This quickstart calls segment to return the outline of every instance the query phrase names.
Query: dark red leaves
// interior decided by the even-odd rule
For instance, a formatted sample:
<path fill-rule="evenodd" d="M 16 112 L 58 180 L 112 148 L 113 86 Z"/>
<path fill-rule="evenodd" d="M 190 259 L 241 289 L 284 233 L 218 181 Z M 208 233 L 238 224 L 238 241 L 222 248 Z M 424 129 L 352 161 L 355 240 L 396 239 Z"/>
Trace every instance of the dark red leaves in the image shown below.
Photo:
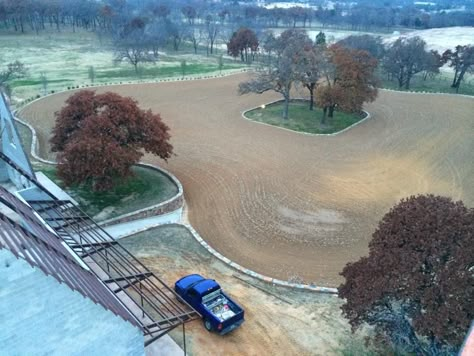
<path fill-rule="evenodd" d="M 340 297 L 347 300 L 342 310 L 355 328 L 363 322 L 368 322 L 385 330 L 389 335 L 395 333 L 396 324 L 390 325 L 377 320 L 377 313 L 387 312 L 387 305 L 407 305 L 402 314 L 405 320 L 409 320 L 417 335 L 426 337 L 439 347 L 443 345 L 460 346 L 474 316 L 474 210 L 466 208 L 462 202 L 453 202 L 450 198 L 429 195 L 413 197 L 403 200 L 384 216 L 377 229 L 369 246 L 370 251 L 369 256 L 346 266 L 341 274 L 347 279 L 339 288 Z"/>
<path fill-rule="evenodd" d="M 142 111 L 133 99 L 121 97 L 117 94 L 109 92 L 97 95 L 92 91 L 85 90 L 72 95 L 66 102 L 66 106 L 56 114 L 56 123 L 51 140 L 52 151 L 58 152 L 58 174 L 64 181 L 65 185 L 78 184 L 87 182 L 92 184 L 93 189 L 104 190 L 111 187 L 116 178 L 125 177 L 130 174 L 130 167 L 139 161 L 143 154 L 143 150 L 156 155 L 166 160 L 172 155 L 172 149 L 168 127 L 163 123 L 160 116 L 149 111 Z"/>

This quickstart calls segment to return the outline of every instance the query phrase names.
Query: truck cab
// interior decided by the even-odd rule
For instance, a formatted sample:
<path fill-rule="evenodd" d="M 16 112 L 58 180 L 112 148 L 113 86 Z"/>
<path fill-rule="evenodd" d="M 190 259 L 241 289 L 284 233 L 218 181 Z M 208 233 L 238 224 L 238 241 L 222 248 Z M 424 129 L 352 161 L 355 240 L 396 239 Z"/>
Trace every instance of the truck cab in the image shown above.
<path fill-rule="evenodd" d="M 222 335 L 230 332 L 240 326 L 244 321 L 244 310 L 226 294 L 222 290 L 218 283 L 214 280 L 205 278 L 198 274 L 193 274 L 182 278 L 175 283 L 175 292 L 181 297 L 201 314 L 203 318 L 205 328 L 209 331 L 215 331 Z"/>

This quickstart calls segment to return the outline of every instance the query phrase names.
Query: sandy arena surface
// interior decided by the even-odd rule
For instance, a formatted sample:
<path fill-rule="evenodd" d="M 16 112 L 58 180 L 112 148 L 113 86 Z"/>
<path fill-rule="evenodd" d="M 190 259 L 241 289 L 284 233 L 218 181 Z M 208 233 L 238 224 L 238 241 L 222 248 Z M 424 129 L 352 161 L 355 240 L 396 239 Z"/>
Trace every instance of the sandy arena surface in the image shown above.
<path fill-rule="evenodd" d="M 474 206 L 474 99 L 443 95 L 412 94 L 381 91 L 378 100 L 366 108 L 373 116 L 360 125 L 336 137 L 308 136 L 250 122 L 241 117 L 241 111 L 280 98 L 275 94 L 237 96 L 237 85 L 247 77 L 243 74 L 219 79 L 170 83 L 111 86 L 97 91 L 112 91 L 136 98 L 141 106 L 160 113 L 170 127 L 176 155 L 167 163 L 147 155 L 144 161 L 161 165 L 176 175 L 183 184 L 191 223 L 207 242 L 225 256 L 260 273 L 286 280 L 296 278 L 322 285 L 337 286 L 341 281 L 339 273 L 345 264 L 367 253 L 367 245 L 378 221 L 398 200 L 411 194 L 426 193 L 440 194 L 463 200 L 469 206 Z M 53 116 L 71 92 L 51 96 L 27 106 L 19 115 L 37 127 L 43 156 L 47 156 L 46 142 L 54 122 Z"/>

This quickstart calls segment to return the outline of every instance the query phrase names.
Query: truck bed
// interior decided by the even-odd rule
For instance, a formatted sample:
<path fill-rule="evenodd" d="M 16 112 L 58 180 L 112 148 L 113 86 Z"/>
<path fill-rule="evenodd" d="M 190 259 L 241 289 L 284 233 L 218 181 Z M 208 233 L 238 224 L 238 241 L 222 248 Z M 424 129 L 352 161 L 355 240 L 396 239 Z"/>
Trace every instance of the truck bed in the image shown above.
<path fill-rule="evenodd" d="M 203 304 L 207 310 L 213 314 L 217 318 L 222 322 L 231 318 L 237 314 L 241 310 L 233 303 L 219 290 L 212 293 L 207 296 L 206 300 L 203 300 Z"/>

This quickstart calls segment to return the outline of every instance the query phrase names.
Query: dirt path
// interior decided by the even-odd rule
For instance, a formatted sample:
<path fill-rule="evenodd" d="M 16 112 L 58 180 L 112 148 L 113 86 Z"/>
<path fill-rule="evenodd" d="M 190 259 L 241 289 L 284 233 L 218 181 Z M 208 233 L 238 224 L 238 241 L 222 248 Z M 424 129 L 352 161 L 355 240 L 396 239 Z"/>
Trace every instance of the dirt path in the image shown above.
<path fill-rule="evenodd" d="M 186 341 L 187 351 L 191 356 L 220 355 L 224 356 L 233 355 L 329 355 L 342 354 L 343 350 L 351 350 L 355 345 L 361 349 L 363 340 L 359 333 L 355 336 L 350 334 L 350 327 L 341 315 L 339 307 L 342 301 L 334 296 L 274 287 L 251 279 L 233 270 L 214 257 L 195 241 L 186 228 L 174 225 L 161 227 L 121 240 L 124 246 L 161 277 L 170 285 L 183 276 L 192 273 L 199 273 L 204 276 L 215 279 L 245 310 L 245 323 L 230 334 L 223 336 L 207 332 L 199 319 L 186 325 Z M 178 328 L 170 334 L 176 342 L 182 346 L 182 329 Z"/>
<path fill-rule="evenodd" d="M 241 119 L 241 111 L 277 98 L 274 94 L 237 96 L 237 85 L 246 75 L 237 75 L 221 79 L 186 82 L 116 86 L 105 88 L 137 98 L 141 106 L 160 113 L 171 128 L 176 154 L 165 167 L 177 176 L 183 184 L 191 223 L 216 250 L 241 264 L 258 272 L 285 280 L 296 276 L 306 281 L 335 287 L 341 280 L 339 273 L 344 265 L 367 253 L 367 245 L 378 221 L 400 198 L 419 193 L 441 194 L 464 200 L 468 206 L 474 206 L 474 100 L 456 96 L 418 95 L 382 91 L 376 102 L 368 106 L 372 118 L 344 134 L 334 137 L 316 137 L 301 135 Z M 53 124 L 53 113 L 58 110 L 70 93 L 62 93 L 31 104 L 19 114 L 39 129 L 40 142 L 44 145 Z M 143 160 L 163 165 L 160 160 L 149 156 Z"/>

